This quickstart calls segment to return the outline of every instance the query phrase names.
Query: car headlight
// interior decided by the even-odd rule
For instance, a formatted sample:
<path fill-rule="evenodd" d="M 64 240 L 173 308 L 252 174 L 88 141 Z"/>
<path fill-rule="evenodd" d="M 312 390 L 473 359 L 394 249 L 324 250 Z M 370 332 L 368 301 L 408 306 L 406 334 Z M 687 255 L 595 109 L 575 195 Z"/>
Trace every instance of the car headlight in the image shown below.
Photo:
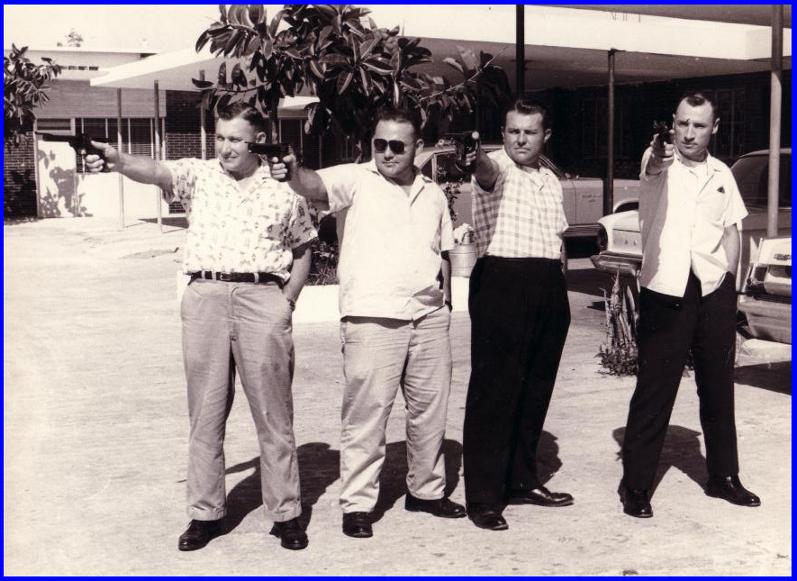
<path fill-rule="evenodd" d="M 605 251 L 608 246 L 608 233 L 603 225 L 599 225 L 599 228 L 597 236 L 597 243 L 599 252 Z"/>

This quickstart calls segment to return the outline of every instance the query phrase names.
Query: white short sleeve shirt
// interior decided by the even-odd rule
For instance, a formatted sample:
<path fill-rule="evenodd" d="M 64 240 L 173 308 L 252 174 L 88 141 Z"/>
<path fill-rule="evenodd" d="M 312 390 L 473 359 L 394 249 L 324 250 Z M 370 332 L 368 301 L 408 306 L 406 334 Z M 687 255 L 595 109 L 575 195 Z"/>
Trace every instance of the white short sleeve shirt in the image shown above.
<path fill-rule="evenodd" d="M 344 220 L 338 267 L 340 316 L 363 316 L 415 320 L 442 306 L 445 301 L 439 275 L 442 263 L 441 253 L 454 247 L 452 226 L 445 193 L 432 181 L 418 172 L 409 194 L 401 187 L 383 177 L 378 171 L 374 161 L 360 164 L 345 164 L 318 170 L 328 195 L 330 212 L 338 214 L 338 220 Z"/>
<path fill-rule="evenodd" d="M 674 163 L 658 175 L 646 175 L 646 168 L 652 151 L 648 149 L 643 156 L 640 177 L 640 203 L 639 212 L 643 254 L 641 286 L 662 294 L 683 297 L 690 270 L 700 279 L 703 297 L 719 287 L 728 269 L 728 258 L 721 242 L 726 227 L 739 223 L 748 214 L 733 175 L 727 165 L 709 155 L 705 162 L 692 166 L 685 164 L 676 151 Z"/>

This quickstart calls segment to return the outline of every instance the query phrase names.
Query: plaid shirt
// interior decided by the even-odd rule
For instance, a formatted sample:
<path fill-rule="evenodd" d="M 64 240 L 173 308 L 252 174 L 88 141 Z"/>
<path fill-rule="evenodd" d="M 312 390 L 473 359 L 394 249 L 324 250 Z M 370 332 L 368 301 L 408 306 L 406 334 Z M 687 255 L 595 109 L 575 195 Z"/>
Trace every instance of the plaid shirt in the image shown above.
<path fill-rule="evenodd" d="M 547 168 L 541 166 L 539 170 L 518 165 L 510 158 L 503 148 L 487 155 L 499 165 L 499 175 L 492 191 L 487 191 L 480 187 L 474 176 L 472 180 L 473 189 L 472 204 L 474 227 L 476 232 L 478 256 L 486 255 L 510 258 L 526 258 L 531 257 L 557 259 L 561 258 L 562 234 L 569 225 L 564 214 L 562 187 L 556 175 Z"/>

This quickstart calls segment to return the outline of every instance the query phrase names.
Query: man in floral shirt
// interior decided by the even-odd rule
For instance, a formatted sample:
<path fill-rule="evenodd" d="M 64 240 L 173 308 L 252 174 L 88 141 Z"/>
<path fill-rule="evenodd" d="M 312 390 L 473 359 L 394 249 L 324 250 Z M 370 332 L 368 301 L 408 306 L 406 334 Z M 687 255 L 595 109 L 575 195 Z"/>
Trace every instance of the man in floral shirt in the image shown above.
<path fill-rule="evenodd" d="M 191 524 L 179 539 L 178 548 L 184 551 L 202 548 L 220 532 L 220 519 L 226 515 L 225 472 L 223 445 L 226 420 L 233 400 L 234 378 L 237 369 L 255 422 L 261 454 L 260 463 L 262 494 L 268 517 L 275 522 L 271 534 L 280 537 L 283 548 L 304 549 L 309 541 L 298 520 L 301 510 L 297 456 L 293 430 L 292 381 L 294 361 L 292 334 L 292 311 L 310 269 L 310 243 L 316 236 L 304 198 L 271 177 L 268 166 L 248 150 L 248 142 L 265 142 L 264 119 L 253 107 L 240 103 L 219 112 L 216 122 L 216 160 L 184 159 L 160 162 L 147 157 L 123 154 L 107 144 L 93 142 L 103 156 L 87 156 L 87 167 L 98 172 L 104 163 L 133 180 L 159 186 L 168 201 L 179 200 L 186 209 L 189 224 L 184 254 L 184 271 L 192 277 L 182 299 L 183 345 L 190 424 L 187 499 Z"/>

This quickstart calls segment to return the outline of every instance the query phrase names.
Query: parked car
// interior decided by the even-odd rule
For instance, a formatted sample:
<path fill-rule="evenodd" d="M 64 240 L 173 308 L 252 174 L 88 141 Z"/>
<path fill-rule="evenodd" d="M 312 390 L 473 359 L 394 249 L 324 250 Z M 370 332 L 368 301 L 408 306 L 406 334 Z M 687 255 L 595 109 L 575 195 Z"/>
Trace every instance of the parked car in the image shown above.
<path fill-rule="evenodd" d="M 573 176 L 563 171 L 548 157 L 540 156 L 541 164 L 550 169 L 560 180 L 563 190 L 563 201 L 566 217 L 570 226 L 564 234 L 565 237 L 578 237 L 595 236 L 598 230 L 598 219 L 602 216 L 604 188 L 603 178 Z M 422 149 L 420 153 L 416 154 L 415 163 L 422 173 L 443 187 L 447 185 L 458 186 L 459 190 L 454 206 L 456 215 L 455 226 L 464 223 L 472 224 L 470 178 L 456 165 L 456 153 L 454 145 L 445 143 Z M 616 179 L 614 183 L 614 211 L 622 211 L 638 207 L 638 194 L 639 180 L 630 180 Z M 483 144 L 482 148 L 489 152 L 501 148 L 501 144 Z"/>
<path fill-rule="evenodd" d="M 741 286 L 747 267 L 758 255 L 760 240 L 766 236 L 767 226 L 768 150 L 761 150 L 742 155 L 731 167 L 749 214 L 741 223 L 742 246 L 736 285 Z M 612 214 L 599 219 L 598 245 L 599 253 L 590 258 L 597 269 L 611 273 L 638 274 L 642 259 L 641 239 L 637 209 Z M 791 235 L 791 148 L 783 148 L 781 152 L 778 224 L 779 232 Z"/>
<path fill-rule="evenodd" d="M 751 335 L 757 338 L 791 344 L 791 301 L 792 279 L 791 272 L 792 260 L 791 237 L 779 237 L 762 240 L 757 257 L 750 265 L 744 280 L 738 306 L 740 311 L 745 315 Z"/>

